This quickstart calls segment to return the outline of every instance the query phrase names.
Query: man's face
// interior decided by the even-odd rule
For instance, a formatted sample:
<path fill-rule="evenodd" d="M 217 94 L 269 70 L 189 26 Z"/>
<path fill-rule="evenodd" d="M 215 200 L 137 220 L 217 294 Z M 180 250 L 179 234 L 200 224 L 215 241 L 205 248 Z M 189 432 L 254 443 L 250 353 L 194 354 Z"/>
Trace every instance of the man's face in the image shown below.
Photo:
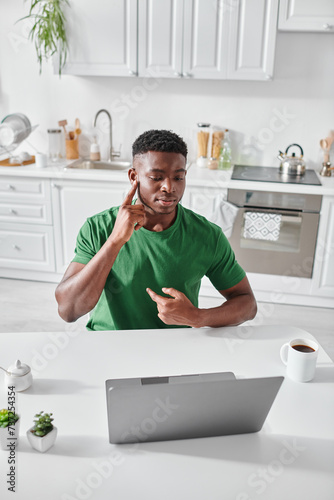
<path fill-rule="evenodd" d="M 159 214 L 170 214 L 174 212 L 183 195 L 185 188 L 186 164 L 186 160 L 183 155 L 176 153 L 170 153 L 150 151 L 142 155 L 139 155 L 134 158 L 132 171 L 130 171 L 130 178 L 134 179 L 136 175 L 138 182 L 138 197 L 140 202 L 147 208 L 150 213 Z"/>

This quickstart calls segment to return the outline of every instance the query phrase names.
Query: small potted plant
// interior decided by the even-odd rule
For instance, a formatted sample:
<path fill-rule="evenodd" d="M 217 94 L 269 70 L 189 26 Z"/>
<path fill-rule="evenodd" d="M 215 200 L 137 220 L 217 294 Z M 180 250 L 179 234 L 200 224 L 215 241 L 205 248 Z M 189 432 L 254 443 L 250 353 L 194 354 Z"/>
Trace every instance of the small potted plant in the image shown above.
<path fill-rule="evenodd" d="M 30 428 L 27 432 L 28 441 L 32 447 L 38 451 L 43 452 L 47 451 L 54 443 L 57 436 L 57 428 L 52 424 L 53 418 L 51 417 L 52 413 L 49 414 L 42 411 L 35 415 L 34 426 Z"/>
<path fill-rule="evenodd" d="M 16 447 L 18 443 L 19 433 L 19 416 L 15 413 L 6 409 L 2 409 L 0 412 L 0 448 L 7 451 L 11 441 L 14 442 Z"/>

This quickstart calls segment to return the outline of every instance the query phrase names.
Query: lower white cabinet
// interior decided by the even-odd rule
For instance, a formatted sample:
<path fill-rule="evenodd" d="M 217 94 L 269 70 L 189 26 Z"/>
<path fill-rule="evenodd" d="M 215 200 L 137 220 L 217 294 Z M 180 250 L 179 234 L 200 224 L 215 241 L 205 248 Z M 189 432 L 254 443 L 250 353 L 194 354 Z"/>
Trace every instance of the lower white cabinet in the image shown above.
<path fill-rule="evenodd" d="M 223 190 L 219 188 L 205 187 L 187 187 L 184 195 L 182 199 L 182 205 L 201 215 L 208 218 L 212 212 L 214 207 L 215 200 L 218 195 L 225 194 L 227 193 L 227 190 Z"/>
<path fill-rule="evenodd" d="M 78 181 L 68 180 L 54 180 L 51 182 L 52 194 L 52 201 L 54 220 L 55 248 L 56 252 L 56 267 L 57 273 L 63 274 L 74 256 L 77 234 L 87 218 L 111 207 L 121 204 L 126 194 L 129 190 L 129 182 L 106 182 Z"/>
<path fill-rule="evenodd" d="M 15 176 L 2 176 L 0 180 L 0 272 L 5 269 L 5 275 L 9 276 L 12 271 L 15 278 L 24 277 L 20 272 L 29 271 L 55 272 L 54 245 L 50 185 L 49 179 L 21 177 Z"/>
<path fill-rule="evenodd" d="M 327 196 L 323 198 L 320 221 L 315 258 L 313 277 L 314 284 L 312 290 L 314 295 L 326 297 L 334 297 L 334 197 Z"/>
<path fill-rule="evenodd" d="M 49 226 L 25 224 L 0 223 L 0 267 L 12 269 L 42 271 L 55 272 L 54 248 L 53 227 Z M 19 277 L 18 274 L 13 277 Z"/>

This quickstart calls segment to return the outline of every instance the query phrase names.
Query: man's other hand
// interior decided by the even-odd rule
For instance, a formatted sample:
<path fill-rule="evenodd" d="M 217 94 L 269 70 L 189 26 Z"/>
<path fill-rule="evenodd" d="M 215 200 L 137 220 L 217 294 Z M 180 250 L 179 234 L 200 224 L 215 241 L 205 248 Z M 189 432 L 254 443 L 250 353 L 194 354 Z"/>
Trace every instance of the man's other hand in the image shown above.
<path fill-rule="evenodd" d="M 158 316 L 166 325 L 184 325 L 191 326 L 196 328 L 198 326 L 197 319 L 199 311 L 183 293 L 173 288 L 162 288 L 162 291 L 166 294 L 170 295 L 172 298 L 160 296 L 149 288 L 146 289 L 152 300 L 156 302 L 158 310 Z"/>

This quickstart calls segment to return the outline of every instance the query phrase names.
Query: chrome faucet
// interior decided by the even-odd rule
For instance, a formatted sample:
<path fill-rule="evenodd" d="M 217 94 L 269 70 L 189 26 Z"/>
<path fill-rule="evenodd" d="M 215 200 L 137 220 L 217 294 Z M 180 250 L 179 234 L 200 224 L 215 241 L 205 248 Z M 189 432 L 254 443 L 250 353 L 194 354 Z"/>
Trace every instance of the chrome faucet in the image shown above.
<path fill-rule="evenodd" d="M 105 109 L 100 109 L 96 114 L 94 120 L 93 126 L 96 127 L 96 124 L 98 116 L 103 112 L 107 115 L 109 120 L 110 136 L 110 142 L 109 161 L 113 161 L 113 159 L 117 157 L 117 158 L 120 157 L 120 151 L 114 152 L 112 142 L 112 119 L 110 113 Z"/>

